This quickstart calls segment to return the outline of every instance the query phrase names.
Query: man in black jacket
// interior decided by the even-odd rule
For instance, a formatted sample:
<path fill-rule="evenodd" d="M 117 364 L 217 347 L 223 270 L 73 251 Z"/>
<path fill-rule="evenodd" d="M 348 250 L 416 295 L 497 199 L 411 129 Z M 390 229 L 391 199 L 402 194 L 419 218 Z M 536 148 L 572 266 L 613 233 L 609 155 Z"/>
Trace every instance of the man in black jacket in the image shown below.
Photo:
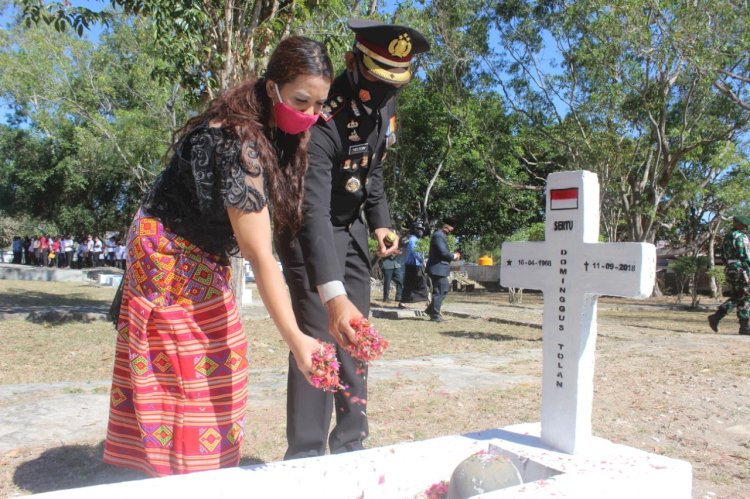
<path fill-rule="evenodd" d="M 382 164 L 387 148 L 396 142 L 395 96 L 412 77 L 412 56 L 429 50 L 429 44 L 421 34 L 412 28 L 363 20 L 350 20 L 348 25 L 356 37 L 353 49 L 346 53 L 346 69 L 334 82 L 318 123 L 311 129 L 301 231 L 296 238 L 280 237 L 277 243 L 298 324 L 303 332 L 326 342 L 336 342 L 341 382 L 349 388 L 332 393 L 310 387 L 290 356 L 287 393 L 287 459 L 324 455 L 327 444 L 331 453 L 360 450 L 368 433 L 366 410 L 367 390 L 367 366 L 351 357 L 341 346 L 355 337 L 350 320 L 369 314 L 370 292 L 370 262 L 368 248 L 368 226 L 378 244 L 378 256 L 385 257 L 397 252 L 398 245 L 386 246 L 383 239 L 392 229 L 384 185 Z M 336 418 L 335 428 L 328 434 L 334 403 Z"/>
<path fill-rule="evenodd" d="M 460 254 L 451 252 L 448 245 L 447 235 L 454 231 L 456 224 L 455 220 L 447 217 L 443 219 L 442 227 L 434 232 L 431 238 L 427 266 L 427 271 L 432 283 L 432 300 L 426 311 L 430 316 L 432 321 L 442 322 L 441 309 L 442 304 L 449 291 L 450 287 L 449 277 L 450 271 L 450 262 L 460 259 Z"/>

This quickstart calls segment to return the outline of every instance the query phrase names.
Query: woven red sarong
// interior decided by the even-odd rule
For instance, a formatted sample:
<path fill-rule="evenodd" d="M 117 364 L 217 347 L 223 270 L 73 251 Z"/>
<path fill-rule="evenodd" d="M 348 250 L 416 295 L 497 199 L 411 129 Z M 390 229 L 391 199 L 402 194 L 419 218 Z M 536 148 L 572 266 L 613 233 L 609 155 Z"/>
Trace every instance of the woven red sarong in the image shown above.
<path fill-rule="evenodd" d="M 140 470 L 154 477 L 235 466 L 239 463 L 247 396 L 247 344 L 234 298 L 229 288 L 229 268 L 188 242 L 167 232 L 158 221 L 139 212 L 131 228 L 128 240 L 128 266 L 118 327 L 109 421 L 104 453 L 104 462 Z"/>

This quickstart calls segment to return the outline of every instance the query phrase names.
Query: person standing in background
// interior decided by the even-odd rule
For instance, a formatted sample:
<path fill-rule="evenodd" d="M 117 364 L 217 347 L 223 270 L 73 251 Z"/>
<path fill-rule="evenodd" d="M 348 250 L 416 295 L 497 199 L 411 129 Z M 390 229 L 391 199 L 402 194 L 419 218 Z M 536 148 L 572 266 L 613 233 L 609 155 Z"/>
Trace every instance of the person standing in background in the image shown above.
<path fill-rule="evenodd" d="M 94 267 L 102 266 L 104 265 L 103 252 L 103 244 L 101 239 L 97 234 L 93 241 L 93 256 L 92 258 Z"/>
<path fill-rule="evenodd" d="M 77 263 L 76 268 L 81 269 L 85 267 L 88 256 L 88 242 L 85 237 L 81 236 L 78 240 L 76 250 L 76 259 Z"/>
<path fill-rule="evenodd" d="M 56 267 L 60 266 L 61 240 L 60 236 L 56 236 L 54 237 L 50 237 L 50 262 L 51 266 Z"/>
<path fill-rule="evenodd" d="M 403 286 L 402 283 L 402 259 L 399 257 L 403 254 L 400 247 L 396 252 L 396 253 L 382 259 L 381 260 L 383 275 L 383 302 L 389 302 L 390 286 L 392 281 L 395 285 L 396 291 L 395 298 L 398 303 L 401 299 Z"/>
<path fill-rule="evenodd" d="M 42 233 L 39 237 L 40 259 L 39 266 L 45 267 L 49 266 L 50 240 L 46 235 Z"/>
<path fill-rule="evenodd" d="M 86 247 L 85 248 L 84 255 L 85 267 L 94 267 L 93 251 L 94 253 L 94 242 L 93 237 L 90 233 L 86 238 L 85 243 Z"/>
<path fill-rule="evenodd" d="M 75 244 L 70 234 L 67 234 L 63 240 L 63 246 L 65 257 L 65 264 L 68 268 L 72 268 L 73 264 L 73 257 Z"/>
<path fill-rule="evenodd" d="M 450 283 L 449 279 L 451 262 L 460 259 L 460 254 L 451 252 L 449 248 L 447 236 L 455 230 L 456 221 L 448 216 L 443 219 L 441 228 L 435 231 L 431 237 L 429 253 L 427 264 L 427 271 L 432 283 L 432 298 L 430 304 L 425 312 L 429 315 L 432 321 L 443 322 L 441 311 L 442 304 L 450 289 Z"/>
<path fill-rule="evenodd" d="M 33 261 L 32 254 L 33 256 L 32 241 L 31 239 L 27 234 L 23 240 L 23 263 L 26 265 L 32 265 L 32 259 Z"/>
<path fill-rule="evenodd" d="M 407 243 L 403 250 L 404 273 L 402 298 L 399 303 L 399 308 L 408 308 L 406 304 L 429 302 L 429 292 L 424 271 L 425 262 L 424 257 L 417 249 L 418 240 L 424 236 L 424 226 L 421 219 L 417 219 L 413 222 L 409 235 L 407 239 Z"/>
<path fill-rule="evenodd" d="M 126 270 L 125 264 L 126 258 L 126 248 L 121 239 L 116 240 L 115 255 L 116 267 L 122 270 Z"/>
<path fill-rule="evenodd" d="M 20 236 L 14 236 L 12 241 L 13 263 L 16 264 L 22 264 L 23 248 L 23 241 Z"/>

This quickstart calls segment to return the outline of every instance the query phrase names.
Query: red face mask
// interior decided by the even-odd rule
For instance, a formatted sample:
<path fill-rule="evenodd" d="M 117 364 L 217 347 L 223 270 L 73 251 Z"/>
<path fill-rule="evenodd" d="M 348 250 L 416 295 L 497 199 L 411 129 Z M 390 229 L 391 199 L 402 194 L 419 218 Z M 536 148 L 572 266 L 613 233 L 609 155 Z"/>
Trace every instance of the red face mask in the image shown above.
<path fill-rule="evenodd" d="M 274 84 L 279 101 L 273 105 L 274 116 L 279 129 L 286 133 L 294 135 L 304 132 L 313 126 L 318 120 L 318 114 L 309 115 L 298 110 L 288 105 L 283 102 L 279 90 L 278 85 Z"/>

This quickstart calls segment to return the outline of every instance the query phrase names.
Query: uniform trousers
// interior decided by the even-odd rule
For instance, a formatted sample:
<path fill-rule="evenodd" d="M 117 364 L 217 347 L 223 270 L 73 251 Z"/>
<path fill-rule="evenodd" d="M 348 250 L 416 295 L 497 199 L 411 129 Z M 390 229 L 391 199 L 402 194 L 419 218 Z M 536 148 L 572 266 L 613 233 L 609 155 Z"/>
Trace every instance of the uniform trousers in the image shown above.
<path fill-rule="evenodd" d="M 395 283 L 396 291 L 395 301 L 401 301 L 403 286 L 403 268 L 383 268 L 383 301 L 389 301 L 389 295 L 391 282 Z"/>
<path fill-rule="evenodd" d="M 439 276 L 430 274 L 432 285 L 432 299 L 426 311 L 433 319 L 437 319 L 441 318 L 441 310 L 442 304 L 450 289 L 450 284 L 448 276 Z"/>
<path fill-rule="evenodd" d="M 328 330 L 328 314 L 315 287 L 310 285 L 299 245 L 295 242 L 277 245 L 284 268 L 284 272 L 290 291 L 294 311 L 298 325 L 304 333 L 320 340 L 334 344 L 340 365 L 340 381 L 348 388 L 331 393 L 311 387 L 297 367 L 295 359 L 290 353 L 287 390 L 287 434 L 288 448 L 284 458 L 292 459 L 324 455 L 327 443 L 332 454 L 364 449 L 362 441 L 368 436 L 368 425 L 366 413 L 367 389 L 367 367 L 365 363 L 353 358 L 335 342 Z M 358 240 L 368 240 L 365 226 L 358 220 L 351 229 L 344 227 L 334 227 L 334 236 L 339 260 L 344 274 L 344 285 L 349 298 L 359 311 L 368 317 L 370 298 L 370 270 L 367 249 L 362 247 Z M 334 408 L 336 417 L 334 429 L 328 434 Z"/>
<path fill-rule="evenodd" d="M 730 263 L 725 266 L 725 271 L 726 281 L 730 288 L 730 298 L 723 303 L 719 308 L 723 310 L 725 315 L 729 313 L 735 306 L 738 319 L 743 320 L 750 318 L 750 272 L 739 263 Z"/>

